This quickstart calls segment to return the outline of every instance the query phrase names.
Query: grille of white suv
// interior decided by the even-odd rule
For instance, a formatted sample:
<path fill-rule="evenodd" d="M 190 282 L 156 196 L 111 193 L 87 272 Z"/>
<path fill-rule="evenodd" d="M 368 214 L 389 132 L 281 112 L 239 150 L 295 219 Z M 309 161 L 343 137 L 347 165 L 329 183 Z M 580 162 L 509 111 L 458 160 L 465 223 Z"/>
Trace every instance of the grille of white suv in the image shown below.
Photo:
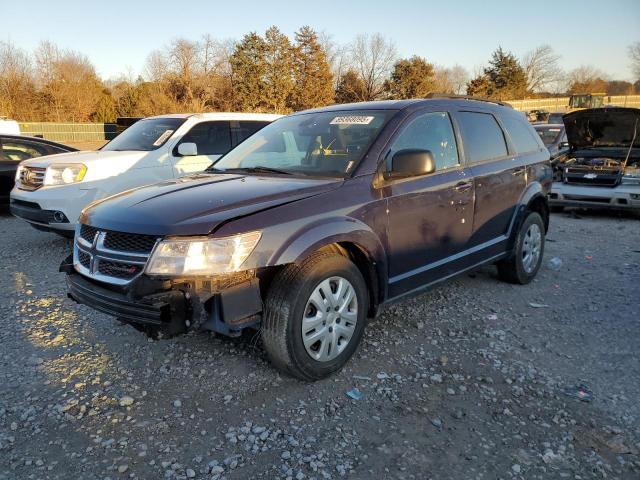
<path fill-rule="evenodd" d="M 25 190 L 35 190 L 39 188 L 43 185 L 46 172 L 46 168 L 40 167 L 32 167 L 26 166 L 21 169 L 19 177 L 19 183 L 18 188 Z"/>

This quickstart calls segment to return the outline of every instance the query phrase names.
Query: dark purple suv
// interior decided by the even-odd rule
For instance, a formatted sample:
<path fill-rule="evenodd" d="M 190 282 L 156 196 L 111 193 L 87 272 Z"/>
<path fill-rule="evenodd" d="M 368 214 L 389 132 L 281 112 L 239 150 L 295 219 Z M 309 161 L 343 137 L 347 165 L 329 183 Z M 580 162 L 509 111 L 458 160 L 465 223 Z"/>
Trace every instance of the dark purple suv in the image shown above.
<path fill-rule="evenodd" d="M 76 232 L 73 257 L 64 262 L 70 298 L 122 319 L 154 336 L 174 335 L 194 327 L 236 336 L 245 328 L 259 328 L 266 351 L 275 366 L 305 380 L 319 379 L 341 368 L 358 347 L 368 318 L 373 318 L 384 304 L 484 264 L 496 263 L 501 279 L 526 285 L 536 274 L 541 264 L 549 215 L 546 198 L 552 179 L 548 150 L 524 117 L 506 105 L 481 100 L 458 98 L 435 98 L 423 100 L 390 101 L 333 106 L 299 113 L 277 120 L 242 143 L 201 174 L 135 189 L 95 203 L 83 212 Z"/>

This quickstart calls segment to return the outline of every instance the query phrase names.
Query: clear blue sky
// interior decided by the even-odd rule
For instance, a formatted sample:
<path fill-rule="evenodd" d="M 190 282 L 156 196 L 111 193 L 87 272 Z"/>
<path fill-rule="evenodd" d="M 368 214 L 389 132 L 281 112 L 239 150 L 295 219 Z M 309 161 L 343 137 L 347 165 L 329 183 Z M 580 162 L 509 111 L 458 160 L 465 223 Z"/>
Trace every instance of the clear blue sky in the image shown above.
<path fill-rule="evenodd" d="M 394 40 L 401 56 L 420 55 L 437 64 L 448 66 L 459 63 L 471 71 L 486 63 L 492 51 L 499 45 L 519 56 L 537 45 L 548 43 L 562 56 L 562 66 L 568 70 L 584 64 L 594 65 L 616 79 L 632 80 L 626 46 L 640 39 L 640 0 L 611 0 L 607 2 L 587 0 L 475 1 L 466 0 L 433 2 L 416 0 L 368 1 L 355 0 L 235 1 L 155 0 L 113 0 L 105 2 L 34 0 L 0 0 L 0 39 L 31 50 L 43 39 L 51 40 L 63 48 L 73 48 L 86 54 L 104 78 L 116 76 L 131 67 L 136 74 L 142 70 L 146 57 L 151 50 L 160 48 L 176 36 L 197 39 L 206 32 L 217 38 L 238 38 L 250 31 L 262 32 L 273 24 L 289 35 L 304 24 L 331 35 L 337 43 L 347 43 L 360 33 L 379 32 Z"/>

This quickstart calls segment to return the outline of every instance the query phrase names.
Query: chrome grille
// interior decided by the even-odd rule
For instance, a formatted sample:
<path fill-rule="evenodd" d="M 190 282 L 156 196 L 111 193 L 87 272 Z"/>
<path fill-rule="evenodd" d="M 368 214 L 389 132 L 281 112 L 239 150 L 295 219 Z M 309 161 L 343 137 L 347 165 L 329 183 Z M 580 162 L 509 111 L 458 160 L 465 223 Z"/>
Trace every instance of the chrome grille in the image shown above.
<path fill-rule="evenodd" d="M 74 248 L 74 266 L 78 272 L 90 278 L 103 282 L 118 285 L 126 285 L 143 272 L 149 256 L 158 239 L 157 237 L 104 230 L 87 225 L 81 225 L 75 239 Z"/>
<path fill-rule="evenodd" d="M 46 168 L 40 167 L 35 167 L 23 166 L 20 172 L 18 188 L 25 190 L 34 190 L 39 188 L 43 185 L 46 171 Z"/>

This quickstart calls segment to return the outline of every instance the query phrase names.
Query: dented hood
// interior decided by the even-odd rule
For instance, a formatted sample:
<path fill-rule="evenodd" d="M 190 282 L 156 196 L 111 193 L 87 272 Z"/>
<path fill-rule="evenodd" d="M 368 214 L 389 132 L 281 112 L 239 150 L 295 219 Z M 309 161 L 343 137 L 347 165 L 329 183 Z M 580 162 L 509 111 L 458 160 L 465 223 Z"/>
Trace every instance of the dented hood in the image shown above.
<path fill-rule="evenodd" d="M 272 208 L 322 193 L 342 185 L 342 179 L 334 179 L 268 175 L 262 176 L 238 174 L 199 174 L 126 191 L 99 201 L 86 208 L 81 215 L 80 222 L 104 229 L 133 233 L 157 235 L 206 235 L 228 220 Z"/>
<path fill-rule="evenodd" d="M 638 130 L 634 146 L 640 146 L 640 109 L 630 108 L 597 108 L 580 110 L 564 115 L 563 119 L 566 129 L 567 139 L 572 150 L 594 147 L 618 147 L 629 148 L 634 137 L 634 128 Z"/>

